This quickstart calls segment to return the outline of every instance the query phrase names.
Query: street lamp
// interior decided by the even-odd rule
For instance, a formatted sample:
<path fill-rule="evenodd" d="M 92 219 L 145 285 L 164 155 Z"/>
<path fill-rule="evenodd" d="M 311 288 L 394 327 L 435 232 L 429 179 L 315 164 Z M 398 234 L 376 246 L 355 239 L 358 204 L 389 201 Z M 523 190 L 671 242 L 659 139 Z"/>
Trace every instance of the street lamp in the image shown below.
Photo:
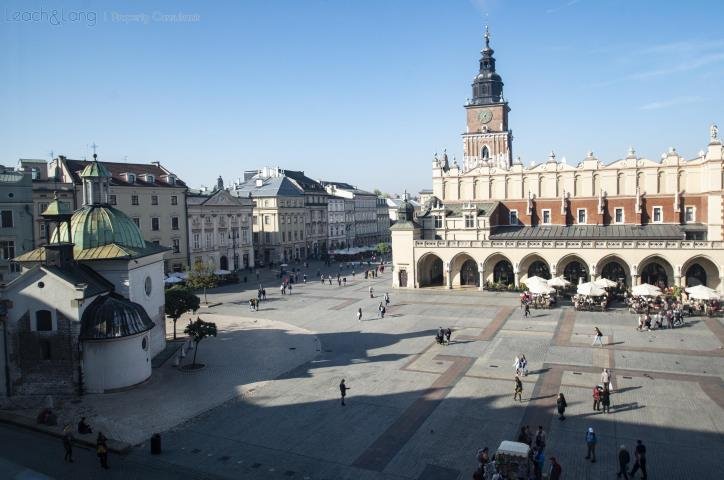
<path fill-rule="evenodd" d="M 232 242 L 233 258 L 234 271 L 237 271 L 239 268 L 239 257 L 237 251 L 237 242 L 239 234 L 238 230 L 234 228 L 230 230 L 229 238 Z"/>

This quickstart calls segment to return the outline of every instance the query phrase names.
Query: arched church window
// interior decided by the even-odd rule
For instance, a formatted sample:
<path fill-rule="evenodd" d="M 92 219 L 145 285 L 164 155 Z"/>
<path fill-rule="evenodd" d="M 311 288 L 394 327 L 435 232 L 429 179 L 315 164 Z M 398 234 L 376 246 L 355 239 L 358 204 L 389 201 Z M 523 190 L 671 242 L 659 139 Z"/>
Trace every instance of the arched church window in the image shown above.
<path fill-rule="evenodd" d="M 489 159 L 490 158 L 490 154 L 489 150 L 487 146 L 483 146 L 482 150 L 481 151 L 481 158 L 485 159 Z"/>

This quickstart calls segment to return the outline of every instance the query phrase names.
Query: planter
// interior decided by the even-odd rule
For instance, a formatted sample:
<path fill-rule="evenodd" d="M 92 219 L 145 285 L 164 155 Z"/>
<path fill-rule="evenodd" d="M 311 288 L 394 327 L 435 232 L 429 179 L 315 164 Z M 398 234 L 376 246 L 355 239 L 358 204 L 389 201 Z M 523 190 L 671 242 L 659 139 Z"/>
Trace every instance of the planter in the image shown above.
<path fill-rule="evenodd" d="M 184 373 L 195 373 L 200 371 L 206 368 L 205 364 L 198 363 L 196 364 L 189 364 L 178 367 L 178 370 Z"/>

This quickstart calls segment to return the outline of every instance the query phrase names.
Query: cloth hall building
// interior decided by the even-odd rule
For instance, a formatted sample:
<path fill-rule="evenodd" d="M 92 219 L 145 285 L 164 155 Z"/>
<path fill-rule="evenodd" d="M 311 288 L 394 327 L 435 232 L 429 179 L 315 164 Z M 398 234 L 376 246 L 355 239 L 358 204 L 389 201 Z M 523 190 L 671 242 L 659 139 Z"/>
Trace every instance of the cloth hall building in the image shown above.
<path fill-rule="evenodd" d="M 508 124 L 509 105 L 503 94 L 503 81 L 497 71 L 487 30 L 478 72 L 472 82 L 472 98 L 465 103 L 467 130 L 462 135 L 464 155 L 461 164 L 450 162 L 446 153 L 432 160 L 433 191 L 416 218 L 408 201 L 399 207 L 399 220 L 392 228 L 394 287 L 405 288 L 440 286 L 449 288 L 482 287 L 487 283 L 518 285 L 535 275 L 547 278 L 561 274 L 574 283 L 604 277 L 630 286 L 644 282 L 664 286 L 705 284 L 724 293 L 724 150 L 715 125 L 710 128 L 708 145 L 694 158 L 684 158 L 672 147 L 657 160 L 638 157 L 632 147 L 624 158 L 606 164 L 590 152 L 575 165 L 558 160 L 552 151 L 546 161 L 526 167 L 512 155 L 512 134 Z"/>

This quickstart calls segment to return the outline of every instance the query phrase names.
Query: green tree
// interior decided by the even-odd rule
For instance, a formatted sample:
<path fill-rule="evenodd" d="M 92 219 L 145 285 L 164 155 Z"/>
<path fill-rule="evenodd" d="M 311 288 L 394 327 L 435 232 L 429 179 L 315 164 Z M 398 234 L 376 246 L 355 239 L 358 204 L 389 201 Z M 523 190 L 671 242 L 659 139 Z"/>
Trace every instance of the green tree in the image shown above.
<path fill-rule="evenodd" d="M 376 249 L 377 253 L 382 254 L 380 255 L 389 253 L 390 249 L 390 247 L 388 243 L 384 242 L 381 242 L 377 244 Z"/>
<path fill-rule="evenodd" d="M 199 289 L 203 290 L 204 300 L 204 304 L 208 304 L 207 297 L 207 289 L 216 287 L 217 283 L 217 279 L 213 272 L 214 270 L 211 264 L 205 264 L 201 262 L 196 262 L 190 272 L 188 272 L 188 277 L 186 282 L 189 287 L 193 289 Z"/>
<path fill-rule="evenodd" d="M 215 323 L 209 322 L 205 322 L 198 317 L 195 321 L 189 323 L 186 327 L 184 331 L 191 338 L 195 344 L 193 360 L 191 365 L 195 366 L 199 343 L 205 338 L 211 336 L 217 337 L 217 327 Z"/>
<path fill-rule="evenodd" d="M 173 320 L 174 329 L 172 338 L 176 339 L 176 324 L 178 319 L 185 313 L 190 311 L 195 312 L 200 307 L 200 300 L 198 296 L 194 294 L 190 288 L 182 286 L 175 286 L 165 291 L 165 314 Z"/>

